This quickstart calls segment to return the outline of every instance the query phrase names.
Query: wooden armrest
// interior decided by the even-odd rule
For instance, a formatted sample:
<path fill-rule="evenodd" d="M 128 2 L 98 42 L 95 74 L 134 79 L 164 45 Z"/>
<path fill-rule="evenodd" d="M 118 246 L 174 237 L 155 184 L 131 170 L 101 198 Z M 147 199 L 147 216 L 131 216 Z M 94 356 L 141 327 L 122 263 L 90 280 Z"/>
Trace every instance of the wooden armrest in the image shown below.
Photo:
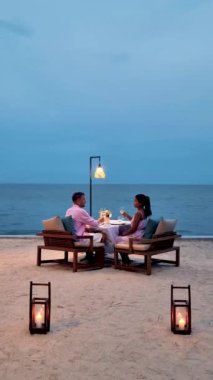
<path fill-rule="evenodd" d="M 54 235 L 57 234 L 62 236 L 65 235 L 65 236 L 70 235 L 72 236 L 70 232 L 68 231 L 52 230 L 43 230 L 37 234 L 41 234 L 43 237 L 44 233 L 45 235 L 48 234 Z"/>
<path fill-rule="evenodd" d="M 76 240 L 76 236 L 69 234 L 64 235 L 58 234 L 45 233 L 45 234 L 40 235 L 44 237 L 54 238 L 58 238 L 63 240 L 64 239 Z"/>
<path fill-rule="evenodd" d="M 90 228 L 86 228 L 86 232 L 96 233 L 97 232 L 103 232 L 97 227 L 88 227 Z"/>
<path fill-rule="evenodd" d="M 89 247 L 92 252 L 93 250 L 93 236 L 91 235 L 81 235 L 83 236 L 75 235 L 71 235 L 71 233 L 67 231 L 52 231 L 44 230 L 41 232 L 37 233 L 37 236 L 45 237 L 50 238 L 55 238 L 63 240 L 64 239 L 74 241 L 76 241 L 76 239 L 89 239 L 90 241 Z"/>
<path fill-rule="evenodd" d="M 135 242 L 137 242 L 139 244 L 154 244 L 163 241 L 172 240 L 172 239 L 174 240 L 181 237 L 181 235 L 175 234 L 171 234 L 173 235 L 169 235 L 160 237 L 155 237 L 150 239 L 140 238 L 129 238 L 129 248 L 132 252 L 133 248 L 134 241 Z"/>
<path fill-rule="evenodd" d="M 77 235 L 76 238 L 79 239 L 87 239 L 88 240 L 89 238 L 90 242 L 89 246 L 91 251 L 93 251 L 93 236 L 91 235 L 80 235 L 82 236 Z"/>
<path fill-rule="evenodd" d="M 139 244 L 151 244 L 153 239 L 133 238 L 129 238 L 129 242 L 134 243 L 132 242 L 137 242 Z M 156 242 L 156 239 L 155 240 Z"/>
<path fill-rule="evenodd" d="M 137 242 L 139 244 L 151 244 L 151 239 L 135 238 L 129 238 L 129 250 L 132 251 L 133 251 L 133 246 L 134 242 Z"/>
<path fill-rule="evenodd" d="M 76 236 L 71 234 L 70 232 L 66 231 L 48 230 L 44 230 L 41 232 L 37 233 L 37 236 L 52 238 L 67 239 L 76 240 Z"/>
<path fill-rule="evenodd" d="M 93 241 L 93 236 L 89 235 L 77 235 L 76 238 L 79 239 L 88 239 Z"/>

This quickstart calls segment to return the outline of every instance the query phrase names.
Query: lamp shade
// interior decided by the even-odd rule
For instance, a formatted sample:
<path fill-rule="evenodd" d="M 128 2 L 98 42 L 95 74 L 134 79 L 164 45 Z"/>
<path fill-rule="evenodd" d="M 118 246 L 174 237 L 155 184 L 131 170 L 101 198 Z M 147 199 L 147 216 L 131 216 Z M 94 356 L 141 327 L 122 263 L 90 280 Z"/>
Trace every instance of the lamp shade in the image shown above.
<path fill-rule="evenodd" d="M 99 164 L 96 169 L 94 173 L 94 178 L 98 179 L 102 179 L 106 178 L 106 175 L 102 166 L 100 165 L 102 164 Z"/>

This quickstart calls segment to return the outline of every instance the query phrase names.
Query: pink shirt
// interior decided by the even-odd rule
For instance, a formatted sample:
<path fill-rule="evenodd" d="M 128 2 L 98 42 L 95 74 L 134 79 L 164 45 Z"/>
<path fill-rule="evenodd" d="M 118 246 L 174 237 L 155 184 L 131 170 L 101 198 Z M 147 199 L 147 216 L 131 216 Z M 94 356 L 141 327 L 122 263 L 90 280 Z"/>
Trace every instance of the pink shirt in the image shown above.
<path fill-rule="evenodd" d="M 66 211 L 66 215 L 64 216 L 72 216 L 73 220 L 74 219 L 76 231 L 76 234 L 80 236 L 84 234 L 87 225 L 88 225 L 92 227 L 98 227 L 98 222 L 91 217 L 87 212 L 87 211 L 75 204 L 73 206 Z"/>

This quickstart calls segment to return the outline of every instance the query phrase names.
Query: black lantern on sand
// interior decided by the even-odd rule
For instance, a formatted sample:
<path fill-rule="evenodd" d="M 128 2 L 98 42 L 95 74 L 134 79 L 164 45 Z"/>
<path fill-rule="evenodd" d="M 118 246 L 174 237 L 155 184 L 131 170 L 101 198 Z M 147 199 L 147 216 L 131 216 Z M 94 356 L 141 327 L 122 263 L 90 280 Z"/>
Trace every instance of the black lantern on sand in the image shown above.
<path fill-rule="evenodd" d="M 51 298 L 51 286 L 50 282 L 46 283 L 33 283 L 31 280 L 30 285 L 30 296 L 29 319 L 29 329 L 31 334 L 37 333 L 38 334 L 46 334 L 50 329 L 50 320 Z M 47 287 L 47 293 L 48 293 L 46 297 L 35 297 L 33 293 L 34 287 Z"/>
<path fill-rule="evenodd" d="M 176 334 L 191 334 L 191 294 L 190 285 L 186 286 L 188 287 L 182 287 L 184 286 L 179 287 L 171 285 L 171 331 Z M 174 299 L 174 289 L 184 289 L 188 291 L 187 299 Z"/>

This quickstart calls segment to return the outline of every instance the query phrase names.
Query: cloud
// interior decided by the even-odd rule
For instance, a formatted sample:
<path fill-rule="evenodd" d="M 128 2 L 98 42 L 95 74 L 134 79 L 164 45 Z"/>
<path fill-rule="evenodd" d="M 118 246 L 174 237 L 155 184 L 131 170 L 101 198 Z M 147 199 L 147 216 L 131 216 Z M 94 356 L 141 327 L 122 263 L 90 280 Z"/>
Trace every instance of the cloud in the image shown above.
<path fill-rule="evenodd" d="M 32 30 L 25 25 L 18 22 L 9 21 L 0 19 L 0 33 L 1 31 L 1 30 L 23 37 L 30 37 L 32 34 Z"/>

